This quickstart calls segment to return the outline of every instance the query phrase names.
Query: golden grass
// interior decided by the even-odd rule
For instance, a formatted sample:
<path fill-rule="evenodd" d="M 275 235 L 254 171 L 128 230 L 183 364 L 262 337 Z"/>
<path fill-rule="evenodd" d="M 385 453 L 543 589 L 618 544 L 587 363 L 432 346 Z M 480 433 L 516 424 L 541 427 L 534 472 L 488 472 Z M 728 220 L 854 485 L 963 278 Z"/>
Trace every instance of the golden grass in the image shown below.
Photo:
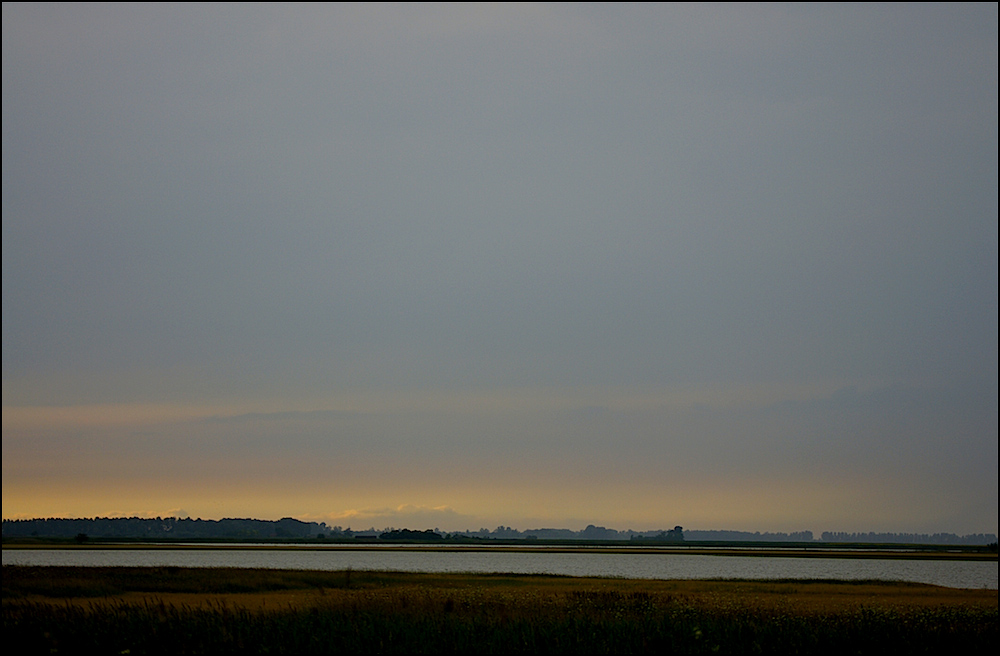
<path fill-rule="evenodd" d="M 343 572 L 317 573 L 311 580 L 308 572 L 295 572 L 293 580 L 271 580 L 279 572 L 264 570 L 243 570 L 240 582 L 254 591 L 225 592 L 213 591 L 216 570 L 184 570 L 204 581 L 205 591 L 162 591 L 161 586 L 138 585 L 133 589 L 85 595 L 61 594 L 20 585 L 12 570 L 4 569 L 4 605 L 11 594 L 24 601 L 53 604 L 88 605 L 97 600 L 129 604 L 162 603 L 173 607 L 204 608 L 226 606 L 255 611 L 275 609 L 352 606 L 391 594 L 425 597 L 509 601 L 511 597 L 531 596 L 536 602 L 559 604 L 572 594 L 644 594 L 657 601 L 681 601 L 694 607 L 771 609 L 800 614 L 842 612 L 860 608 L 911 609 L 954 606 L 998 608 L 997 590 L 963 590 L 923 584 L 870 582 L 734 580 L 655 580 L 576 578 L 562 576 Z M 74 570 L 74 577 L 90 571 L 96 585 L 101 583 L 101 568 Z"/>
<path fill-rule="evenodd" d="M 156 568 L 3 568 L 3 609 L 5 637 L 25 653 L 120 653 L 143 654 L 194 653 L 454 653 L 509 654 L 570 653 L 759 653 L 818 654 L 993 653 L 997 643 L 997 591 L 952 589 L 920 584 L 870 582 L 721 580 L 699 581 L 635 580 L 499 574 L 429 574 L 389 572 Z"/>

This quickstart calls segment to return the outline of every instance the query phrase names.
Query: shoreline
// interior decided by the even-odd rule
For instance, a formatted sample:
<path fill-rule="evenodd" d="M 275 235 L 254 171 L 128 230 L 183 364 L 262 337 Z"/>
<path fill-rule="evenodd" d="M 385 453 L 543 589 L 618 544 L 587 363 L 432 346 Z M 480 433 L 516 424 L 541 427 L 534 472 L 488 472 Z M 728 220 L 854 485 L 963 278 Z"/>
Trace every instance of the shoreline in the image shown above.
<path fill-rule="evenodd" d="M 399 543 L 393 544 L 326 544 L 304 543 L 285 544 L 277 543 L 260 544 L 220 543 L 160 543 L 98 542 L 87 544 L 75 544 L 62 542 L 4 543 L 2 550 L 206 550 L 287 551 L 378 551 L 389 549 L 396 551 L 456 553 L 581 553 L 729 556 L 734 557 L 826 558 L 835 559 L 927 560 L 991 562 L 999 560 L 997 552 L 972 552 L 964 550 L 938 550 L 893 548 L 779 547 L 685 546 L 673 545 L 667 546 L 573 545 L 455 545 Z"/>

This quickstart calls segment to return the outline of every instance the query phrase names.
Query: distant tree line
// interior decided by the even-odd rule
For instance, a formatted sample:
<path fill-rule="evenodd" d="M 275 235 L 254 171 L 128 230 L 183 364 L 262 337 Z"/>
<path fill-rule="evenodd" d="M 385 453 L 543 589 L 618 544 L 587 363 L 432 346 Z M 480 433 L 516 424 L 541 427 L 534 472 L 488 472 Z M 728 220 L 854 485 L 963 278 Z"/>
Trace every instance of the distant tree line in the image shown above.
<path fill-rule="evenodd" d="M 805 542 L 814 541 L 813 531 L 803 531 L 787 533 L 781 532 L 755 532 L 724 530 L 691 530 L 686 533 L 688 541 L 725 541 L 758 542 Z"/>
<path fill-rule="evenodd" d="M 395 529 L 381 533 L 378 539 L 389 540 L 405 540 L 428 541 L 436 541 L 443 540 L 443 535 L 430 529 L 424 531 L 420 531 L 405 529 Z"/>
<path fill-rule="evenodd" d="M 728 542 L 813 542 L 815 537 L 811 531 L 785 533 L 720 530 L 685 530 L 681 527 L 647 531 L 617 530 L 591 524 L 581 531 L 553 528 L 520 530 L 502 525 L 493 530 L 444 532 L 439 529 L 420 531 L 388 527 L 380 531 L 373 528 L 361 531 L 291 518 L 278 520 L 238 519 L 207 520 L 169 517 L 145 518 L 130 518 L 38 519 L 2 520 L 3 538 L 121 539 L 220 539 L 261 540 L 314 538 L 382 540 L 415 540 L 422 541 L 446 539 L 515 540 L 570 540 Z M 904 533 L 867 533 L 823 532 L 821 538 L 823 542 L 971 545 L 995 544 L 998 538 L 992 534 L 973 534 L 961 536 L 949 533 L 922 534 Z"/>
<path fill-rule="evenodd" d="M 684 540 L 684 535 L 682 527 L 678 526 L 668 530 L 659 529 L 650 531 L 639 531 L 629 530 L 621 531 L 591 524 L 582 530 L 576 531 L 568 529 L 546 528 L 530 529 L 521 531 L 508 526 L 499 526 L 492 531 L 486 528 L 482 528 L 477 531 L 461 531 L 450 533 L 449 536 L 485 539 L 530 539 L 553 540 L 634 540 L 638 539 L 667 540 Z"/>
<path fill-rule="evenodd" d="M 997 542 L 997 536 L 993 534 L 970 534 L 962 536 L 950 533 L 921 534 L 909 533 L 877 533 L 873 532 L 863 533 L 831 532 L 823 532 L 820 539 L 826 542 L 865 543 L 933 544 L 948 545 L 985 545 Z"/>
<path fill-rule="evenodd" d="M 192 539 L 273 539 L 315 537 L 329 534 L 329 529 L 324 523 L 304 522 L 290 517 L 275 521 L 251 519 L 231 519 L 211 520 L 165 517 L 147 518 L 126 518 L 40 519 L 2 520 L 2 538 L 23 538 L 34 537 L 79 539 L 81 535 L 93 538 Z"/>

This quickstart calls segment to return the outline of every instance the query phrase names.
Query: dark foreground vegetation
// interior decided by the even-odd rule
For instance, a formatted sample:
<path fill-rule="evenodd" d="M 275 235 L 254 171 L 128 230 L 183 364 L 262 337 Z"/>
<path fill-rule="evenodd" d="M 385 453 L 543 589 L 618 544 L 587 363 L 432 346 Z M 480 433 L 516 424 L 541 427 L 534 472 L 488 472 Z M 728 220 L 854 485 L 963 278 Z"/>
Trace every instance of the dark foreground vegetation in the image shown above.
<path fill-rule="evenodd" d="M 830 654 L 995 653 L 998 627 L 997 591 L 949 589 L 917 584 L 872 582 L 800 581 L 649 581 L 545 576 L 172 568 L 58 568 L 3 567 L 4 642 L 17 653 L 172 654 L 262 653 L 293 654 L 352 653 L 655 653 L 660 654 L 743 653 Z"/>

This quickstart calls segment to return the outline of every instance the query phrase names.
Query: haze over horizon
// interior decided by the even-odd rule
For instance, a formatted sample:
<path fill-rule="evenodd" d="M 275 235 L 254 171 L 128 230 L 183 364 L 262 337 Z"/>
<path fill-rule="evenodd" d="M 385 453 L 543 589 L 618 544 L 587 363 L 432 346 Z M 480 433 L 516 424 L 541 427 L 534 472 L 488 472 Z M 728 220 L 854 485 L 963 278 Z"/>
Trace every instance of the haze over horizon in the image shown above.
<path fill-rule="evenodd" d="M 342 525 L 466 530 L 486 526 L 648 529 L 673 527 L 759 531 L 998 533 L 997 5 L 194 5 L 32 5 L 3 3 L 2 517 L 133 516 L 296 518 Z"/>

